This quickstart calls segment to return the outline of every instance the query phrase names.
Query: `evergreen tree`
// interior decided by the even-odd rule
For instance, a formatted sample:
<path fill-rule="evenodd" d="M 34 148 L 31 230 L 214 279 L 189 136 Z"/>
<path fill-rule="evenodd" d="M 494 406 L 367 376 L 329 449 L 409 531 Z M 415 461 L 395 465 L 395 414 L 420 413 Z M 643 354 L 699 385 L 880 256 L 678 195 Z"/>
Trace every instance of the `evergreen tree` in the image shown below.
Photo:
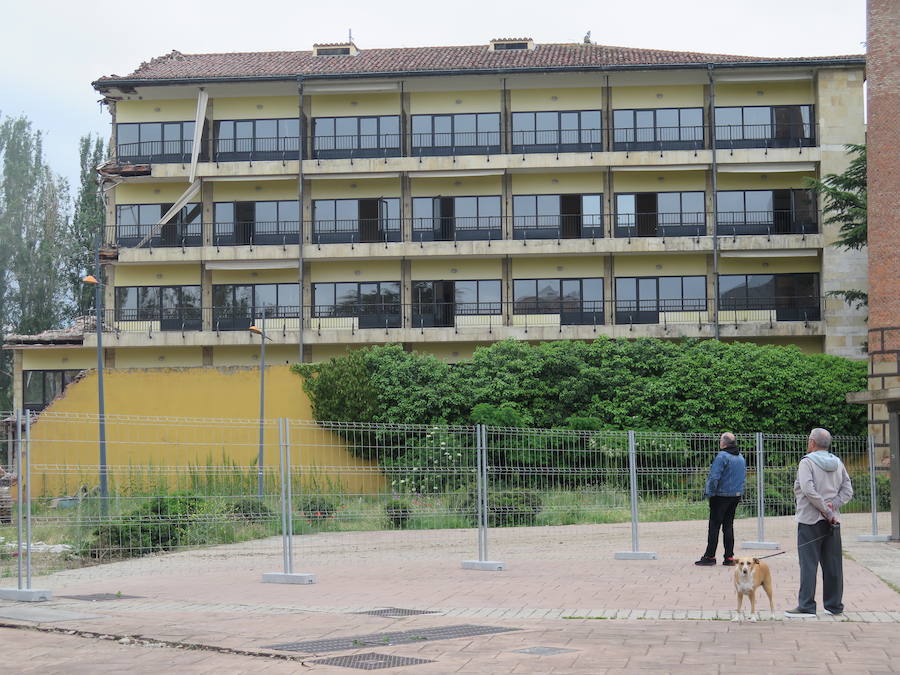
<path fill-rule="evenodd" d="M 99 137 L 93 138 L 88 134 L 79 139 L 80 183 L 74 206 L 74 211 L 67 238 L 70 254 L 67 260 L 66 278 L 72 300 L 71 312 L 73 317 L 84 314 L 93 304 L 93 288 L 85 285 L 82 281 L 84 275 L 94 273 L 94 250 L 97 244 L 97 237 L 101 234 L 105 220 L 104 203 L 95 167 L 105 158 L 104 141 Z"/>

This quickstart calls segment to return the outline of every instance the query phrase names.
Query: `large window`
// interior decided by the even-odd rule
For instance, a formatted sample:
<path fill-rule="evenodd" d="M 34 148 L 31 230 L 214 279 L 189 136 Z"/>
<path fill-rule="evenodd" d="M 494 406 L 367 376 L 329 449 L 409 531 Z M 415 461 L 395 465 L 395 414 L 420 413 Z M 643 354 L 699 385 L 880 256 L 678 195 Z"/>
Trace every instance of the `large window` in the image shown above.
<path fill-rule="evenodd" d="M 119 329 L 152 330 L 155 323 L 159 321 L 159 330 L 199 330 L 201 326 L 201 290 L 198 284 L 188 286 L 141 286 L 119 287 L 115 288 L 115 311 Z"/>
<path fill-rule="evenodd" d="M 816 199 L 813 191 L 802 189 L 776 190 L 721 191 L 717 192 L 717 211 L 718 231 L 720 235 L 784 234 L 803 234 L 818 232 Z"/>
<path fill-rule="evenodd" d="M 384 281 L 380 282 L 321 282 L 312 284 L 313 302 L 312 315 L 313 319 L 357 319 L 359 328 L 391 328 L 400 327 L 402 319 L 401 310 L 401 293 L 399 281 Z M 352 327 L 354 322 L 348 322 L 346 326 L 339 322 L 334 327 Z"/>
<path fill-rule="evenodd" d="M 684 149 L 699 149 L 703 147 L 703 113 L 701 108 L 670 108 L 666 109 L 625 109 L 613 111 L 613 150 L 621 151 Z"/>
<path fill-rule="evenodd" d="M 297 200 L 279 201 L 237 202 L 217 202 L 214 206 L 215 223 L 214 228 L 214 245 L 279 244 L 295 244 L 299 242 L 300 223 L 299 204 Z"/>
<path fill-rule="evenodd" d="M 23 370 L 23 381 L 24 405 L 26 410 L 36 412 L 42 410 L 54 400 L 79 374 L 81 370 Z"/>
<path fill-rule="evenodd" d="M 806 147 L 815 145 L 815 124 L 812 105 L 785 105 L 773 106 L 717 107 L 715 111 L 715 140 L 717 148 L 794 147 Z"/>
<path fill-rule="evenodd" d="M 195 124 L 192 120 L 182 122 L 161 122 L 121 123 L 116 125 L 117 160 L 135 163 L 150 163 L 183 162 L 190 161 L 192 150 Z M 201 144 L 201 159 L 205 158 L 204 146 Z"/>
<path fill-rule="evenodd" d="M 501 207 L 501 196 L 465 196 L 463 197 L 421 197 L 413 198 L 412 203 L 413 215 L 412 234 L 414 241 L 494 240 L 502 238 Z"/>
<path fill-rule="evenodd" d="M 398 115 L 364 117 L 318 117 L 313 119 L 313 157 L 318 158 L 377 157 L 399 156 L 401 148 L 400 119 Z"/>
<path fill-rule="evenodd" d="M 439 281 L 413 281 L 412 286 L 412 318 L 414 327 L 429 327 L 438 326 L 451 327 L 460 324 L 458 317 L 501 315 L 501 280 L 491 280 Z"/>
<path fill-rule="evenodd" d="M 324 243 L 393 242 L 400 241 L 401 235 L 399 198 L 374 198 L 370 199 L 326 199 L 313 201 L 313 243 L 320 244 Z"/>
<path fill-rule="evenodd" d="M 581 111 L 517 112 L 512 113 L 512 153 L 598 151 L 603 150 L 601 114 L 599 110 Z"/>
<path fill-rule="evenodd" d="M 820 320 L 819 274 L 813 273 L 796 273 L 794 274 L 770 274 L 720 275 L 719 280 L 720 310 L 724 312 L 736 312 L 735 319 L 739 321 L 742 316 L 747 320 L 770 320 L 773 315 L 776 321 Z M 728 321 L 728 315 L 722 317 L 722 321 Z"/>
<path fill-rule="evenodd" d="M 300 318 L 300 288 L 298 283 L 282 283 L 280 284 L 229 284 L 213 286 L 213 330 L 244 330 L 265 314 L 265 319 L 279 319 Z"/>
<path fill-rule="evenodd" d="M 602 194 L 573 195 L 517 195 L 513 197 L 513 233 L 515 239 L 582 238 L 598 238 L 603 237 Z"/>
<path fill-rule="evenodd" d="M 700 321 L 703 312 L 707 311 L 706 276 L 683 276 L 679 277 L 616 277 L 616 324 L 649 323 L 660 323 L 660 313 L 671 313 L 676 314 L 664 317 L 665 321 L 678 322 Z M 686 318 L 683 313 L 690 313 Z"/>
<path fill-rule="evenodd" d="M 624 193 L 616 195 L 616 237 L 701 236 L 706 234 L 705 207 L 705 196 L 703 191 L 689 192 L 643 193 Z"/>
<path fill-rule="evenodd" d="M 294 159 L 299 158 L 300 138 L 299 120 L 295 118 L 277 119 L 221 120 L 215 122 L 215 161 Z"/>
<path fill-rule="evenodd" d="M 440 115 L 412 115 L 412 155 L 485 154 L 494 154 L 500 152 L 500 113 L 464 113 Z"/>
<path fill-rule="evenodd" d="M 156 227 L 157 222 L 171 209 L 172 204 L 121 204 L 116 206 L 116 244 L 121 247 L 132 247 L 138 244 L 150 233 L 154 233 L 147 243 L 149 247 L 197 246 L 202 245 L 202 209 L 200 204 L 187 204 L 164 225 Z"/>
<path fill-rule="evenodd" d="M 595 325 L 603 323 L 603 278 L 572 278 L 570 279 L 518 279 L 513 282 L 514 314 L 560 314 L 560 323 L 566 325 Z"/>

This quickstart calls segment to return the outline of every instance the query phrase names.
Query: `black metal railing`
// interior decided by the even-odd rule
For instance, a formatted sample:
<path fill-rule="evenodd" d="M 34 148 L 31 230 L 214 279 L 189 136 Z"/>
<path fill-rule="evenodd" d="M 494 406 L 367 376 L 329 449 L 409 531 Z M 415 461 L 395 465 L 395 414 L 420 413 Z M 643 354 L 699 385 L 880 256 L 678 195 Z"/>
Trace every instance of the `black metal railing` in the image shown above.
<path fill-rule="evenodd" d="M 785 124 L 781 123 L 727 125 L 719 124 L 715 125 L 715 147 L 719 149 L 762 148 L 788 148 L 811 147 L 816 146 L 816 124 L 806 123 Z"/>
<path fill-rule="evenodd" d="M 445 132 L 411 133 L 411 155 L 416 156 L 437 156 L 460 155 L 499 154 L 501 149 L 501 135 L 499 131 L 492 131 L 480 132 L 473 131 L 469 132 Z"/>
<path fill-rule="evenodd" d="M 144 245 L 149 248 L 174 247 L 194 247 L 202 245 L 202 223 L 168 223 L 161 226 L 154 224 L 116 225 L 108 229 L 107 241 L 114 241 L 117 246 L 123 248 L 131 248 L 136 246 L 152 232 L 153 234 Z"/>
<path fill-rule="evenodd" d="M 704 132 L 705 128 L 702 124 L 694 126 L 660 127 L 635 127 L 613 128 L 612 133 L 611 147 L 613 151 L 671 150 L 697 150 L 705 148 Z"/>
<path fill-rule="evenodd" d="M 264 245 L 279 245 L 298 244 L 300 240 L 300 221 L 244 221 L 242 222 L 216 222 L 213 226 L 213 245 L 217 246 Z"/>
<path fill-rule="evenodd" d="M 716 216 L 718 235 L 723 236 L 791 234 L 813 234 L 819 231 L 817 220 L 814 213 L 806 214 L 791 210 L 764 210 L 760 211 L 741 211 L 737 212 L 719 211 Z"/>
<path fill-rule="evenodd" d="M 314 135 L 312 147 L 313 159 L 346 158 L 364 158 L 395 157 L 401 155 L 401 133 L 381 133 L 379 134 L 324 135 Z"/>
<path fill-rule="evenodd" d="M 558 152 L 598 152 L 604 150 L 603 134 L 601 128 L 583 129 L 521 130 L 512 130 L 511 135 L 511 153 L 516 154 Z"/>
<path fill-rule="evenodd" d="M 502 225 L 503 220 L 501 216 L 456 216 L 452 217 L 412 218 L 412 237 L 415 242 L 444 241 L 499 240 L 503 238 Z"/>
<path fill-rule="evenodd" d="M 733 323 L 738 324 L 754 321 L 775 322 L 820 321 L 822 314 L 822 297 L 808 295 L 792 296 L 734 297 L 730 297 L 726 294 L 719 302 L 719 323 Z"/>
<path fill-rule="evenodd" d="M 328 330 L 385 329 L 402 327 L 402 305 L 398 302 L 357 302 L 328 305 L 315 305 L 310 308 L 308 327 L 314 330 Z"/>
<path fill-rule="evenodd" d="M 119 162 L 136 164 L 159 163 L 189 163 L 191 159 L 193 143 L 192 139 L 187 140 L 159 141 L 145 141 L 130 143 L 117 143 L 116 148 L 116 157 Z M 200 158 L 205 161 L 206 155 L 201 147 Z"/>
<path fill-rule="evenodd" d="M 360 218 L 353 219 L 316 220 L 311 225 L 312 243 L 317 244 L 342 243 L 361 243 L 398 242 L 402 241 L 401 218 Z"/>
<path fill-rule="evenodd" d="M 707 235 L 706 216 L 705 212 L 692 213 L 687 211 L 677 213 L 634 213 L 624 214 L 620 213 L 615 216 L 615 227 L 614 236 L 618 238 L 647 237 L 698 237 Z"/>
<path fill-rule="evenodd" d="M 299 159 L 300 155 L 300 137 L 291 137 L 280 136 L 276 137 L 253 137 L 219 138 L 214 140 L 214 161 L 254 161 Z"/>
<path fill-rule="evenodd" d="M 513 229 L 513 238 L 519 240 L 548 239 L 567 239 L 602 238 L 604 234 L 604 219 L 602 214 L 554 214 L 550 215 L 518 215 L 512 217 Z"/>

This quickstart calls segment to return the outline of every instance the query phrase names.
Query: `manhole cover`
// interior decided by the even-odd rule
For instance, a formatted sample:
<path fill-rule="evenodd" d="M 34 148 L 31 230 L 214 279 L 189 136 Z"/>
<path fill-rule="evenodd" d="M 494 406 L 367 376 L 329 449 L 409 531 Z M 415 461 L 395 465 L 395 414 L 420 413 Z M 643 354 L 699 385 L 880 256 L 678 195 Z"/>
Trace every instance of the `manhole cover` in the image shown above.
<path fill-rule="evenodd" d="M 431 660 L 381 654 L 370 652 L 315 660 L 310 662 L 318 664 L 330 665 L 363 670 L 372 670 L 424 664 L 435 662 Z"/>
<path fill-rule="evenodd" d="M 388 632 L 282 644 L 265 646 L 262 648 L 284 651 L 293 651 L 306 653 L 329 652 L 348 650 L 366 647 L 405 644 L 426 641 L 471 637 L 522 630 L 517 628 L 463 624 L 452 626 L 425 628 L 414 630 Z"/>
<path fill-rule="evenodd" d="M 380 609 L 361 612 L 356 613 L 362 615 L 368 615 L 392 618 L 417 615 L 434 614 L 438 612 L 431 611 L 389 607 Z"/>
<path fill-rule="evenodd" d="M 553 655 L 557 654 L 578 651 L 573 649 L 558 648 L 538 646 L 532 647 L 517 650 L 513 650 L 513 653 L 531 654 L 538 655 Z"/>
<path fill-rule="evenodd" d="M 60 598 L 94 602 L 99 601 L 108 601 L 124 599 L 139 599 L 143 596 L 136 596 L 108 593 L 94 593 L 96 594 L 78 595 L 72 595 L 56 596 Z"/>

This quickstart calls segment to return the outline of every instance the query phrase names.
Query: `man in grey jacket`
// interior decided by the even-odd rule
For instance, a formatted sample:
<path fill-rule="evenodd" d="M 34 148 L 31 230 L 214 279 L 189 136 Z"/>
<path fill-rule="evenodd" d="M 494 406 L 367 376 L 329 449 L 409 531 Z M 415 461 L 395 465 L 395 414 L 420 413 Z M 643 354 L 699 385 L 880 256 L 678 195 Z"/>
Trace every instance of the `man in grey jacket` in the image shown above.
<path fill-rule="evenodd" d="M 800 584 L 797 607 L 784 613 L 787 618 L 799 618 L 816 617 L 815 597 L 817 568 L 821 565 L 823 581 L 823 603 L 826 614 L 839 615 L 843 612 L 842 546 L 839 525 L 839 509 L 853 497 L 853 490 L 849 476 L 841 460 L 829 451 L 832 439 L 831 435 L 826 429 L 816 428 L 810 432 L 806 456 L 800 461 L 794 486 L 798 532 L 797 544 L 800 569 Z"/>

